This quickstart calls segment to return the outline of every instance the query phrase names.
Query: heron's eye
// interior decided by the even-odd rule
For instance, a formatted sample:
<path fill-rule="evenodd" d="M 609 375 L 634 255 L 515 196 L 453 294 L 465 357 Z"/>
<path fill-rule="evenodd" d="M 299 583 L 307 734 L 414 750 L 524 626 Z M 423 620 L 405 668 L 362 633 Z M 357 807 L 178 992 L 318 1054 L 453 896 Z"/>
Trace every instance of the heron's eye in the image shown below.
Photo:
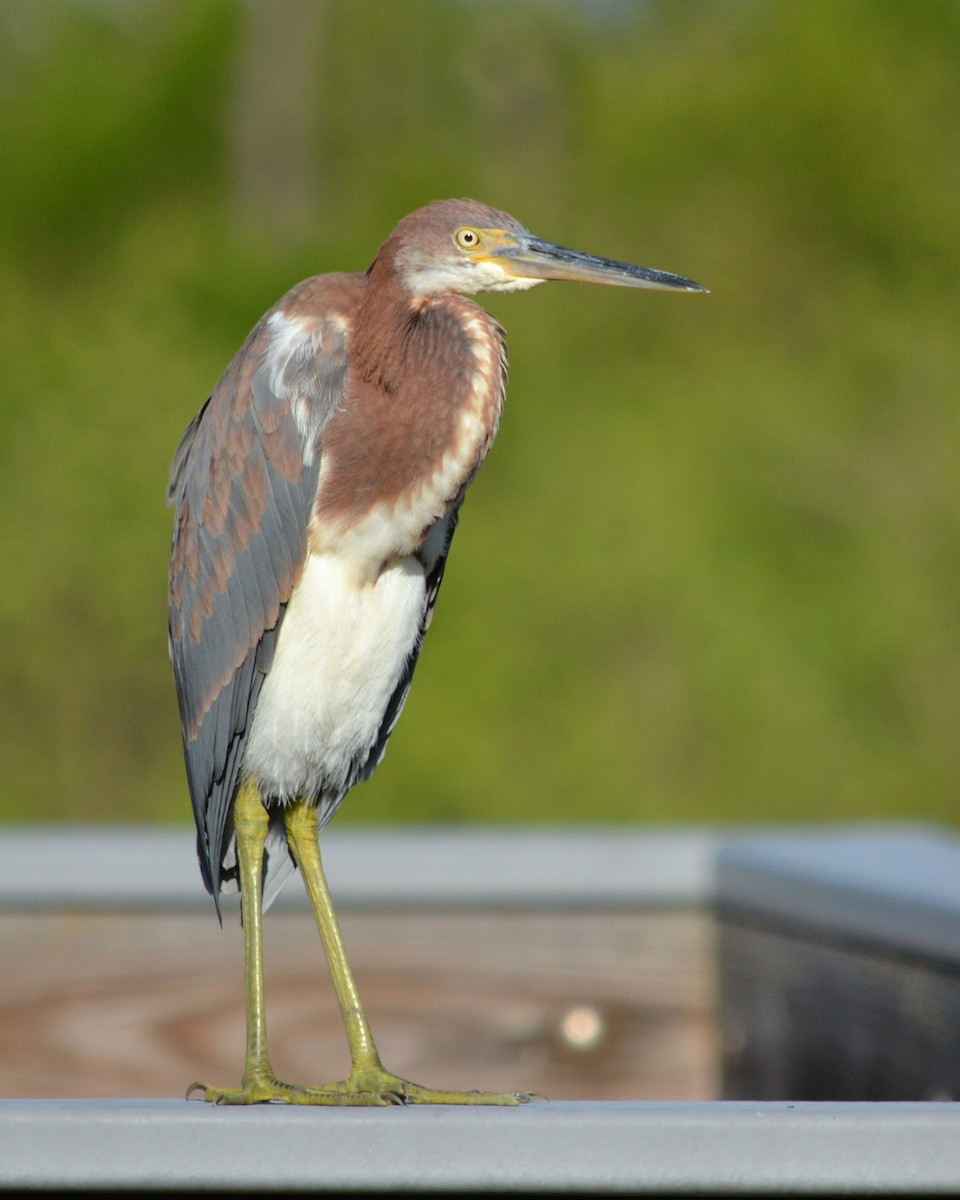
<path fill-rule="evenodd" d="M 467 227 L 458 230 L 455 236 L 455 240 L 458 246 L 466 250 L 471 250 L 476 248 L 480 242 L 480 235 L 475 229 Z"/>

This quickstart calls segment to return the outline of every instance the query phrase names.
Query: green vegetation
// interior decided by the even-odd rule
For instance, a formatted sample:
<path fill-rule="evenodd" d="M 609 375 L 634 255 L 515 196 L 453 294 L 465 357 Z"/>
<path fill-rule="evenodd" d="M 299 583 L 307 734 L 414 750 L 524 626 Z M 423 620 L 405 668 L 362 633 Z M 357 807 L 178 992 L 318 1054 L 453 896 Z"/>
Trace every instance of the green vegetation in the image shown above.
<path fill-rule="evenodd" d="M 189 819 L 165 637 L 165 579 L 171 514 L 162 506 L 168 464 L 180 433 L 259 314 L 300 276 L 365 264 L 401 214 L 434 197 L 471 194 L 511 211 L 546 238 L 690 275 L 713 288 L 710 298 L 553 286 L 490 303 L 509 333 L 513 373 L 502 435 L 468 500 L 416 684 L 381 773 L 352 796 L 341 819 L 698 821 L 921 816 L 953 821 L 960 784 L 960 121 L 960 6 L 843 0 L 523 3 L 471 0 L 288 0 L 282 5 L 201 0 L 6 0 L 0 10 L 0 432 L 2 571 L 0 586 L 0 817 L 11 820 Z"/>

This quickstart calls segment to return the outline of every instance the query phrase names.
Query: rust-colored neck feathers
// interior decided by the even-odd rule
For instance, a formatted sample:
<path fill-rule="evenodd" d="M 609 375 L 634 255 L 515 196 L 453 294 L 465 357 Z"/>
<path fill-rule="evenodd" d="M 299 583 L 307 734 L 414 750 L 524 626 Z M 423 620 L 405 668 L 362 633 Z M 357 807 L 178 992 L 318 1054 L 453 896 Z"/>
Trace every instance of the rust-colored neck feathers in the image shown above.
<path fill-rule="evenodd" d="M 506 356 L 501 328 L 481 307 L 461 296 L 448 293 L 412 296 L 394 269 L 393 248 L 388 240 L 367 275 L 349 341 L 349 364 L 341 408 L 328 427 L 324 438 L 323 469 L 316 510 L 320 526 L 355 526 L 375 511 L 383 516 L 409 509 L 412 519 L 394 552 L 412 553 L 408 542 L 422 534 L 453 505 L 482 460 L 496 432 L 505 386 Z"/>

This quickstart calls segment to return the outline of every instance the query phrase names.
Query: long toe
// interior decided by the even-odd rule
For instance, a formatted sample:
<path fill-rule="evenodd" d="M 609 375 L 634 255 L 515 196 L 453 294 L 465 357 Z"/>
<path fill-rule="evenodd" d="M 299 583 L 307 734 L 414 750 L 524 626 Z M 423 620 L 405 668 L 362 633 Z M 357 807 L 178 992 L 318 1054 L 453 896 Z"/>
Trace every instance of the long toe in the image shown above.
<path fill-rule="evenodd" d="M 410 1083 L 406 1083 L 405 1102 L 412 1104 L 482 1105 L 491 1106 L 515 1106 L 527 1103 L 544 1097 L 532 1092 L 507 1092 L 503 1093 L 474 1090 L 463 1092 L 433 1089 Z"/>
<path fill-rule="evenodd" d="M 513 1092 L 461 1091 L 430 1088 L 407 1080 L 381 1068 L 365 1068 L 354 1072 L 342 1085 L 348 1092 L 359 1090 L 361 1094 L 377 1092 L 389 1103 L 417 1104 L 513 1106 L 526 1103 L 535 1098 L 535 1093 Z"/>

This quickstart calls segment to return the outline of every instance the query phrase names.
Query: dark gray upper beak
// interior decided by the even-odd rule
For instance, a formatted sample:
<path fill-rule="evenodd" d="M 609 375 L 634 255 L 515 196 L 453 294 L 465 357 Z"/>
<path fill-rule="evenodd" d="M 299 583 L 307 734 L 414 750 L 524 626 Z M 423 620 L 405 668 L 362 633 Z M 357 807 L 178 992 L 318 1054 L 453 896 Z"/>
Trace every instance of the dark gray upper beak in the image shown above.
<path fill-rule="evenodd" d="M 663 271 L 605 258 L 567 248 L 525 233 L 516 239 L 516 243 L 499 248 L 494 257 L 512 274 L 520 278 L 587 282 L 617 286 L 707 293 L 708 289 L 690 279 Z"/>

